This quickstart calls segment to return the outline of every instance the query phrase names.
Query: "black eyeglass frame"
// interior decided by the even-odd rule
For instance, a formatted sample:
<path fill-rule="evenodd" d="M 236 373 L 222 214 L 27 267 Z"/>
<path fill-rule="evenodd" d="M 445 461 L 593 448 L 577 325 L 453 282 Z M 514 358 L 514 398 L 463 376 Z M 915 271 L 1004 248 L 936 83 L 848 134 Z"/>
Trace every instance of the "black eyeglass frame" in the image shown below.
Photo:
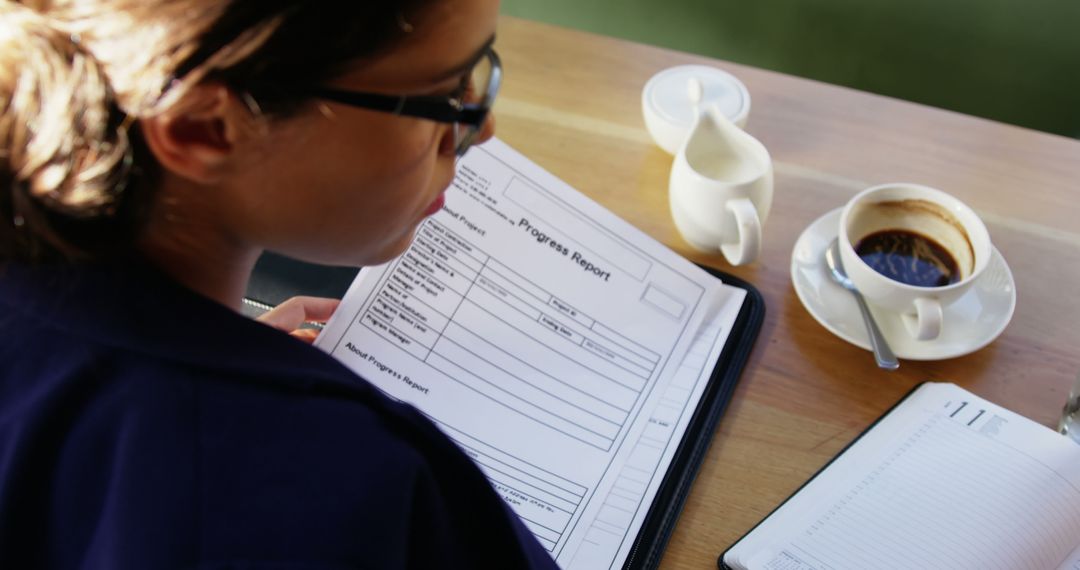
<path fill-rule="evenodd" d="M 494 49 L 488 46 L 477 60 L 477 64 L 485 58 L 490 61 L 491 75 L 486 91 L 477 103 L 464 102 L 464 98 L 469 86 L 472 68 L 463 79 L 462 84 L 455 93 L 449 96 L 417 96 L 395 95 L 351 91 L 325 87 L 316 88 L 312 93 L 314 97 L 354 107 L 431 120 L 443 123 L 463 124 L 471 127 L 475 131 L 459 142 L 459 155 L 467 149 L 476 131 L 482 127 L 489 113 L 500 86 L 502 72 L 501 61 Z"/>

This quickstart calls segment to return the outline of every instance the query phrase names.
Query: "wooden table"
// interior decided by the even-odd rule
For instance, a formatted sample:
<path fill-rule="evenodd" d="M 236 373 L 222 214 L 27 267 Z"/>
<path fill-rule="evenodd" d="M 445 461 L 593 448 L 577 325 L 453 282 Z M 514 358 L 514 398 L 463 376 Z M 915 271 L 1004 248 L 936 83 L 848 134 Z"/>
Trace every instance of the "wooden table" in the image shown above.
<path fill-rule="evenodd" d="M 920 380 L 948 380 L 1045 425 L 1054 426 L 1070 385 L 1080 369 L 1080 216 L 1080 141 L 1055 136 L 758 69 L 510 18 L 500 20 L 497 46 L 507 75 L 497 106 L 498 135 L 527 156 L 655 238 L 693 261 L 724 269 L 756 285 L 766 298 L 767 316 L 757 345 L 694 485 L 662 564 L 666 568 L 714 568 L 717 555 L 753 526 Z M 832 335 L 812 318 L 797 298 L 790 278 L 790 257 L 795 240 L 808 224 L 870 185 L 899 181 L 923 183 L 955 194 L 978 211 L 1015 276 L 1019 302 L 1012 323 L 994 343 L 972 355 L 936 362 L 903 361 L 898 372 L 879 372 L 870 354 Z M 747 130 L 766 145 L 775 162 L 774 208 L 765 224 L 763 255 L 749 266 L 731 268 L 720 256 L 697 254 L 679 237 L 668 212 L 667 183 L 672 157 L 653 144 L 641 115 L 641 90 L 648 79 L 662 68 L 701 62 L 728 70 L 748 85 L 753 103 Z"/>

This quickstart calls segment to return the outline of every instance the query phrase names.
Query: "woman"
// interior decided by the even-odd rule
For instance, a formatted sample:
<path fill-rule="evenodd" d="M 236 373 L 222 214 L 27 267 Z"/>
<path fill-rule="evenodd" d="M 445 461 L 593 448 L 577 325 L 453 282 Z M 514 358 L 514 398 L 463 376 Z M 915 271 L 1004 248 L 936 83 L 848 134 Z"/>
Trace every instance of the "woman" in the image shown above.
<path fill-rule="evenodd" d="M 251 0 L 59 0 L 0 4 L 0 425 L 0 568 L 366 568 L 441 567 L 554 568 L 554 563 L 466 457 L 414 409 L 390 400 L 331 359 L 295 337 L 237 314 L 248 275 L 259 253 L 269 249 L 313 262 L 360 265 L 382 262 L 405 250 L 419 221 L 439 208 L 459 153 L 493 133 L 486 114 L 498 84 L 498 61 L 492 49 L 497 0 L 415 0 L 339 3 Z M 304 320 L 327 318 L 334 303 L 301 299 L 268 316 L 268 322 L 291 333 Z"/>

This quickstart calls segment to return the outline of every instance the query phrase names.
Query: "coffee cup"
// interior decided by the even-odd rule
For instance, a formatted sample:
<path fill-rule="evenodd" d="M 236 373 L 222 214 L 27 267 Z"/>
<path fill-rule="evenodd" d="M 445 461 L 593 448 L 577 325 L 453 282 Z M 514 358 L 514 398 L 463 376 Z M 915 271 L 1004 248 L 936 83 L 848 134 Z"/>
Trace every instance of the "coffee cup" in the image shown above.
<path fill-rule="evenodd" d="M 839 222 L 840 253 L 845 270 L 855 286 L 870 303 L 900 315 L 909 333 L 918 340 L 929 341 L 937 338 L 945 325 L 943 308 L 961 297 L 981 274 L 990 261 L 992 248 L 987 228 L 973 210 L 958 199 L 940 190 L 917 184 L 893 183 L 869 188 L 855 195 L 844 207 Z"/>

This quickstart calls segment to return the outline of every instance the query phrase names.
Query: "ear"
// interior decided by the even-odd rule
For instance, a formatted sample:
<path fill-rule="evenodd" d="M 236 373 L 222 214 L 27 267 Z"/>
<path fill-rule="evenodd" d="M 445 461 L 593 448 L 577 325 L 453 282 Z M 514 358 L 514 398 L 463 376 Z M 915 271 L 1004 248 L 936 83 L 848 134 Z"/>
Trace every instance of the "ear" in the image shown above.
<path fill-rule="evenodd" d="M 255 119 L 235 94 L 222 84 L 199 84 L 185 94 L 182 101 L 162 114 L 140 119 L 139 123 L 147 145 L 163 168 L 182 178 L 201 184 L 209 184 L 217 182 L 235 160 Z"/>

